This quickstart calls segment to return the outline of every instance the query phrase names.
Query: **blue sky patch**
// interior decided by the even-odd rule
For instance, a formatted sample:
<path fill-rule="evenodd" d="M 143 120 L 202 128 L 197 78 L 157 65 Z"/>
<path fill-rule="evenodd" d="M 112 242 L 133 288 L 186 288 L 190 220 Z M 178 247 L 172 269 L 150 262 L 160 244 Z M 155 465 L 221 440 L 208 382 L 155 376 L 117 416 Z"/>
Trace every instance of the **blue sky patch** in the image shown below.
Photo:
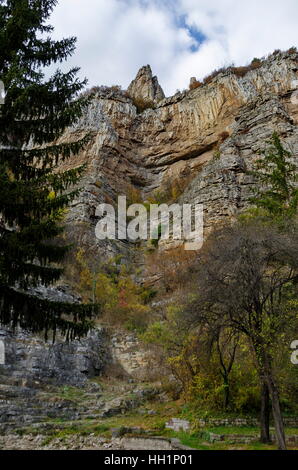
<path fill-rule="evenodd" d="M 186 29 L 195 42 L 190 48 L 191 52 L 195 52 L 199 49 L 200 45 L 208 38 L 205 35 L 194 26 L 190 26 L 186 21 L 186 15 L 182 15 L 182 16 L 177 17 L 176 22 L 177 22 L 177 26 L 181 28 Z"/>

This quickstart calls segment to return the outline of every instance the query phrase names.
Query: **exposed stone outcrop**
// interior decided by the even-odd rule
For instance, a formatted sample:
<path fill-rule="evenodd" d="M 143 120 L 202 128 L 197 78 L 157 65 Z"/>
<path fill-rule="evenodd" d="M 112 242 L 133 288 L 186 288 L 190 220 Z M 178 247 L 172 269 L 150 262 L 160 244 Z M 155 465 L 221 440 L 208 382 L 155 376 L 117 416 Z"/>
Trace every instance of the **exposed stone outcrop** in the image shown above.
<path fill-rule="evenodd" d="M 102 373 L 104 368 L 106 357 L 105 339 L 104 330 L 96 329 L 90 332 L 87 338 L 66 343 L 58 338 L 56 343 L 45 342 L 44 337 L 39 337 L 20 329 L 13 331 L 1 328 L 0 333 L 0 339 L 5 347 L 5 364 L 0 364 L 0 433 L 6 430 L 19 428 L 23 426 L 28 426 L 45 421 L 49 418 L 55 418 L 73 420 L 77 419 L 86 411 L 85 407 L 78 408 L 76 402 L 59 395 L 59 388 L 66 389 L 74 385 L 80 389 L 89 390 L 95 398 L 102 389 L 96 384 L 87 380 Z"/>
<path fill-rule="evenodd" d="M 49 439 L 49 437 L 44 435 L 28 435 L 20 437 L 12 434 L 5 436 L 0 436 L 0 449 L 19 450 L 96 450 L 184 450 L 192 450 L 191 448 L 183 445 L 178 439 L 157 437 L 138 437 L 132 438 L 128 437 L 108 439 L 96 435 L 93 432 L 89 435 L 71 435 L 64 438 L 59 438 Z"/>
<path fill-rule="evenodd" d="M 135 334 L 131 333 L 123 333 L 119 332 L 113 334 L 111 338 L 111 364 L 115 364 L 122 369 L 124 375 L 139 380 L 149 380 L 156 371 L 150 362 L 150 357 L 149 352 L 143 349 Z"/>
<path fill-rule="evenodd" d="M 148 65 L 141 68 L 138 73 L 136 77 L 129 86 L 127 92 L 130 97 L 134 100 L 140 100 L 146 103 L 157 103 L 165 98 L 164 92 L 158 82 L 157 77 L 152 75 L 152 71 L 150 65 Z"/>
<path fill-rule="evenodd" d="M 79 386 L 85 384 L 88 377 L 92 377 L 99 374 L 103 371 L 106 359 L 105 335 L 103 329 L 96 329 L 91 331 L 86 338 L 67 343 L 62 340 L 53 344 L 49 341 L 45 342 L 44 338 L 35 336 L 30 333 L 23 330 L 12 331 L 7 329 L 2 328 L 0 331 L 0 340 L 4 341 L 5 349 L 5 364 L 0 365 L 0 371 L 1 377 L 6 376 L 16 384 L 23 385 L 41 382 L 62 385 L 74 385 Z"/>

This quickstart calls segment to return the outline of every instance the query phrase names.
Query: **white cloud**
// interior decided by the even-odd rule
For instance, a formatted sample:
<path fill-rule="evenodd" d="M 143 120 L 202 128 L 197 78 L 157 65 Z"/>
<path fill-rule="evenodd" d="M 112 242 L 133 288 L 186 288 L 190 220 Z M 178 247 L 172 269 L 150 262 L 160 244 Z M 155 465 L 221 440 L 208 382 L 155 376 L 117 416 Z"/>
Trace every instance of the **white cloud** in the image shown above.
<path fill-rule="evenodd" d="M 55 28 L 55 37 L 59 38 L 74 35 L 78 37 L 77 51 L 67 63 L 67 67 L 78 64 L 81 68 L 81 76 L 89 78 L 89 86 L 104 84 L 108 85 L 119 84 L 126 88 L 135 75 L 139 67 L 149 63 L 167 94 L 173 94 L 177 88 L 187 88 L 191 76 L 202 77 L 216 68 L 228 63 L 244 64 L 256 56 L 262 56 L 277 48 L 285 49 L 297 44 L 298 0 L 251 0 L 247 2 L 235 0 L 61 0 L 50 19 Z M 194 51 L 195 40 L 189 32 L 189 28 L 194 28 L 204 34 L 206 40 L 198 49 Z M 184 22 L 179 21 L 184 16 Z"/>
<path fill-rule="evenodd" d="M 187 22 L 195 24 L 197 28 L 204 32 L 206 36 L 222 44 L 231 60 L 239 64 L 257 56 L 261 56 L 270 52 L 277 48 L 285 49 L 297 43 L 297 26 L 298 4 L 297 0 L 252 0 L 245 2 L 234 0 L 179 0 L 180 9 L 187 15 Z"/>

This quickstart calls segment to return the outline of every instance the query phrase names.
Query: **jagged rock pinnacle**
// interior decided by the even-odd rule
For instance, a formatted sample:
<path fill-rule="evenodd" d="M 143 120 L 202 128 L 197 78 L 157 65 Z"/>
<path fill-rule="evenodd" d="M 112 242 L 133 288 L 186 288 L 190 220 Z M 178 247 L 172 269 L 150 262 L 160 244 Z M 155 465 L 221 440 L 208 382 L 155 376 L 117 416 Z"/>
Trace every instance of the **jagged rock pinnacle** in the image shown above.
<path fill-rule="evenodd" d="M 146 65 L 141 68 L 138 72 L 136 78 L 132 81 L 127 90 L 130 97 L 134 99 L 143 101 L 156 103 L 160 101 L 165 98 L 164 92 L 159 84 L 157 77 L 152 75 L 152 71 L 150 65 Z"/>

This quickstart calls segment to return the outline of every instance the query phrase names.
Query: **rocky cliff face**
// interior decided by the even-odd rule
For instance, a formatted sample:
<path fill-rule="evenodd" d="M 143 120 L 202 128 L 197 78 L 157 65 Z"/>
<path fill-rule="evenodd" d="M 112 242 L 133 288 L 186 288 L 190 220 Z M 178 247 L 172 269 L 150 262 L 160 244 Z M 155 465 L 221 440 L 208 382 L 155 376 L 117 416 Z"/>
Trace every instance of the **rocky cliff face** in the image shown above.
<path fill-rule="evenodd" d="M 177 185 L 181 202 L 204 203 L 205 228 L 207 232 L 216 224 L 232 217 L 246 206 L 254 183 L 247 173 L 260 150 L 264 149 L 267 140 L 275 130 L 280 134 L 286 146 L 290 148 L 296 158 L 298 154 L 298 117 L 297 100 L 291 98 L 298 85 L 298 53 L 281 53 L 269 57 L 260 67 L 240 76 L 231 69 L 222 72 L 204 85 L 192 90 L 180 92 L 169 98 L 164 98 L 163 93 L 149 66 L 143 67 L 126 92 L 102 87 L 94 95 L 92 102 L 85 115 L 73 128 L 67 130 L 63 138 L 68 140 L 91 132 L 92 139 L 80 158 L 67 163 L 73 166 L 86 161 L 88 170 L 81 183 L 83 191 L 79 199 L 73 203 L 68 216 L 68 224 L 71 237 L 88 248 L 89 253 L 100 256 L 118 253 L 127 254 L 131 253 L 128 242 L 104 242 L 96 240 L 94 230 L 96 222 L 95 209 L 98 204 L 104 202 L 115 202 L 117 195 L 137 193 L 143 201 L 155 192 L 163 192 L 165 187 Z M 139 114 L 134 103 L 140 99 L 151 102 L 151 107 Z"/>
<path fill-rule="evenodd" d="M 278 132 L 296 160 L 298 156 L 298 54 L 293 52 L 272 55 L 257 68 L 240 75 L 231 69 L 221 72 L 201 86 L 166 98 L 150 67 L 146 66 L 140 70 L 126 92 L 114 87 L 101 87 L 94 92 L 92 100 L 85 114 L 76 125 L 66 131 L 61 140 L 68 141 L 90 134 L 92 139 L 82 153 L 60 168 L 73 167 L 87 162 L 87 170 L 80 183 L 82 190 L 80 195 L 72 204 L 66 216 L 68 237 L 77 243 L 96 263 L 120 253 L 124 259 L 140 261 L 140 254 L 129 241 L 100 241 L 95 238 L 96 208 L 101 202 L 115 205 L 118 195 L 127 195 L 128 202 L 141 202 L 161 194 L 185 203 L 200 203 L 204 205 L 205 234 L 217 225 L 231 219 L 247 206 L 254 184 L 248 171 L 274 131 Z M 107 341 L 104 330 L 98 328 L 85 339 L 67 344 L 59 343 L 52 345 L 23 331 L 13 332 L 1 329 L 0 338 L 5 344 L 5 364 L 0 366 L 0 421 L 4 427 L 15 426 L 20 419 L 27 423 L 43 421 L 50 411 L 55 418 L 63 412 L 70 419 L 77 418 L 78 410 L 64 400 L 45 405 L 49 397 L 48 391 L 37 392 L 44 384 L 85 386 L 88 378 L 104 372 L 107 359 L 133 380 L 142 380 L 148 376 L 148 359 L 133 335 L 123 335 L 116 333 Z M 99 408 L 105 413 L 105 402 L 98 403 L 98 387 L 94 388 L 90 406 L 92 413 Z M 121 413 L 126 408 L 118 404 L 107 409 Z M 58 295 L 62 301 L 67 294 L 56 289 L 53 295 Z M 140 103 L 147 109 L 140 113 Z M 82 410 L 82 416 L 91 411 Z"/>
<path fill-rule="evenodd" d="M 1 377 L 5 376 L 16 383 L 23 386 L 41 383 L 51 383 L 57 385 L 71 385 L 80 386 L 85 384 L 87 379 L 102 373 L 107 357 L 106 352 L 104 331 L 100 329 L 92 330 L 88 336 L 89 337 L 67 343 L 62 338 L 54 344 L 45 341 L 43 337 L 37 337 L 23 330 L 12 331 L 8 329 L 0 329 L 0 339 L 5 346 L 5 364 L 0 366 Z"/>
<path fill-rule="evenodd" d="M 86 338 L 67 343 L 57 337 L 57 343 L 45 342 L 44 337 L 37 337 L 23 330 L 12 331 L 3 327 L 0 331 L 0 341 L 4 346 L 4 360 L 0 367 L 0 434 L 10 429 L 14 429 L 21 426 L 30 426 L 34 423 L 42 423 L 51 418 L 76 419 L 86 411 L 86 407 L 79 410 L 76 403 L 64 396 L 63 392 L 74 386 L 92 393 L 92 399 L 97 401 L 101 387 L 87 380 L 103 372 L 106 360 L 106 344 L 104 331 L 100 329 L 93 330 Z"/>

